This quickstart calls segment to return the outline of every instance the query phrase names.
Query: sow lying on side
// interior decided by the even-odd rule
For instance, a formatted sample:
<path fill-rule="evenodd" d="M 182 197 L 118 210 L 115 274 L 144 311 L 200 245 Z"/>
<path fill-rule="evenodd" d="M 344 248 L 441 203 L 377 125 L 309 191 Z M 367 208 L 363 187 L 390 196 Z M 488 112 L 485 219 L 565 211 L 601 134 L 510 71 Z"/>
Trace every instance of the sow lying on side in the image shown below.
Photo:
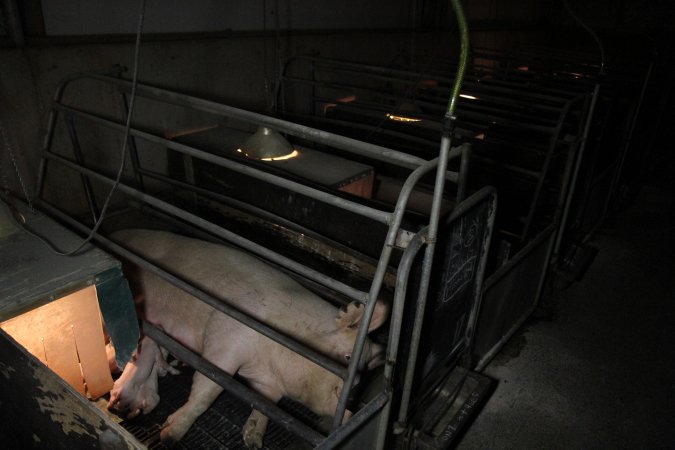
<path fill-rule="evenodd" d="M 249 254 L 233 248 L 159 231 L 143 230 L 125 230 L 113 234 L 112 238 L 149 260 L 265 323 L 272 324 L 278 329 L 336 360 L 349 361 L 364 308 L 353 303 L 343 311 L 331 305 L 303 287 L 290 277 Z M 134 267 L 129 270 L 130 285 L 137 299 L 142 299 L 141 308 L 144 319 L 160 328 L 186 346 L 231 375 L 237 373 L 248 381 L 252 388 L 275 403 L 285 396 L 304 404 L 319 415 L 329 416 L 334 414 L 343 383 L 337 376 L 209 306 L 150 272 Z M 166 352 L 145 336 L 111 392 L 108 408 L 132 416 L 151 411 L 159 402 L 157 377 L 175 370 L 166 363 Z M 180 440 L 199 416 L 207 409 L 222 391 L 221 387 L 196 371 L 188 402 L 168 417 L 161 433 L 161 440 L 168 444 Z M 244 429 L 244 440 L 249 447 L 261 447 L 268 418 L 254 410 Z M 361 364 L 362 368 L 373 368 L 383 362 L 384 347 L 367 340 Z M 387 319 L 387 307 L 379 301 L 368 330 L 376 329 Z"/>

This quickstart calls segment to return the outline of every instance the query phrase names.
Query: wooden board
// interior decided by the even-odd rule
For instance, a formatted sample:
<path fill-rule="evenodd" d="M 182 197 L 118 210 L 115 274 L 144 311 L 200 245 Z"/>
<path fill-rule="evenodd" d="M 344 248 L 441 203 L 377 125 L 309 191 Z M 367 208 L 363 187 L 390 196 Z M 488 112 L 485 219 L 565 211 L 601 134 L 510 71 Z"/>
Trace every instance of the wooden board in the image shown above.
<path fill-rule="evenodd" d="M 2 404 L 0 411 L 0 434 L 3 438 L 2 448 L 41 448 L 59 450 L 98 449 L 142 449 L 146 448 L 91 402 L 78 395 L 71 387 L 18 344 L 6 333 L 0 329 L 0 397 Z"/>
<path fill-rule="evenodd" d="M 60 376 L 81 394 L 96 398 L 110 391 L 113 385 L 106 354 L 101 319 L 95 287 L 90 286 L 81 290 L 2 323 L 0 327 L 10 334 L 13 338 Z"/>

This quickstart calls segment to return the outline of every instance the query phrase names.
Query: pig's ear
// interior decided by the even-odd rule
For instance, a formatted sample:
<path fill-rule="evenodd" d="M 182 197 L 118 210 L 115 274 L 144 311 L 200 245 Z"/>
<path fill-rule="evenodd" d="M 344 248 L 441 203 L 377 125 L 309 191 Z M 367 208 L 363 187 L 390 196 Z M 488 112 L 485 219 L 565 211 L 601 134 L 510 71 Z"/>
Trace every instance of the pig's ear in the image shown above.
<path fill-rule="evenodd" d="M 389 317 L 391 308 L 390 302 L 385 301 L 378 299 L 376 303 L 375 308 L 373 313 L 368 331 L 370 332 L 378 328 L 384 324 Z"/>
<path fill-rule="evenodd" d="M 359 326 L 364 314 L 365 306 L 356 302 L 352 302 L 346 306 L 340 309 L 336 322 L 339 328 L 355 328 Z M 389 303 L 379 300 L 376 303 L 372 318 L 368 330 L 370 332 L 378 328 L 387 320 L 389 313 Z"/>

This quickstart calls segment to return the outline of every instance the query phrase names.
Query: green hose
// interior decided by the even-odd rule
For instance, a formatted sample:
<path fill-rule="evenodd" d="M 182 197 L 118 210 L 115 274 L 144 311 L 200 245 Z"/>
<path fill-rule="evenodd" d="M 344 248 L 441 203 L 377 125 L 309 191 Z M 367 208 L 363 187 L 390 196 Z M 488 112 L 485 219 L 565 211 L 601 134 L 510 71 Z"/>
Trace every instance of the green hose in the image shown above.
<path fill-rule="evenodd" d="M 444 117 L 453 119 L 456 108 L 456 103 L 459 96 L 464 77 L 465 72 L 468 61 L 469 51 L 469 36 L 468 27 L 460 0 L 451 0 L 452 6 L 457 18 L 460 34 L 461 45 L 460 50 L 460 59 L 446 114 Z"/>

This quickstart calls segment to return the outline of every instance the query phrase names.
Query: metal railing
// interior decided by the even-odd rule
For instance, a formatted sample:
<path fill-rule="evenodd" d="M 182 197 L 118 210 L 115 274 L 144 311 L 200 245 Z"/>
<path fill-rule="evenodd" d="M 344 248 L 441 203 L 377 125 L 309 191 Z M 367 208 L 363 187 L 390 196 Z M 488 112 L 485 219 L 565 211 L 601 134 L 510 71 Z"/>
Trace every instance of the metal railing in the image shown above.
<path fill-rule="evenodd" d="M 427 173 L 438 171 L 434 200 L 437 204 L 443 195 L 442 182 L 446 179 L 458 184 L 457 202 L 460 206 L 466 191 L 466 172 L 468 168 L 468 144 L 445 150 L 441 157 L 429 161 L 404 153 L 267 116 L 147 85 L 138 84 L 137 95 L 146 99 L 267 127 L 297 137 L 332 147 L 357 156 L 385 162 L 411 171 L 392 211 L 386 211 L 258 169 L 232 159 L 224 158 L 135 127 L 130 128 L 130 137 L 135 143 L 129 146 L 133 175 L 140 189 L 121 182 L 115 186 L 119 192 L 221 238 L 310 280 L 342 294 L 365 305 L 364 317 L 358 333 L 348 367 L 343 366 L 290 337 L 230 306 L 221 299 L 214 297 L 99 234 L 94 237 L 97 242 L 159 276 L 215 308 L 343 378 L 344 386 L 335 415 L 338 426 L 346 410 L 347 398 L 358 377 L 358 366 L 367 336 L 368 326 L 396 245 L 409 198 L 414 188 Z M 143 177 L 149 173 L 142 168 L 135 140 L 157 144 L 174 151 L 248 176 L 387 225 L 388 230 L 369 290 L 361 291 L 262 246 L 199 216 L 143 191 Z M 55 92 L 44 143 L 37 188 L 40 207 L 81 232 L 90 232 L 89 227 L 43 199 L 50 164 L 56 164 L 80 174 L 91 215 L 96 219 L 98 212 L 91 186 L 92 180 L 111 187 L 116 181 L 84 165 L 83 151 L 77 139 L 74 119 L 123 134 L 123 124 L 95 112 L 82 109 L 64 102 L 64 92 L 71 83 L 86 79 L 110 85 L 119 89 L 122 95 L 130 90 L 131 83 L 119 78 L 98 74 L 81 74 L 65 80 Z M 186 354 L 185 358 L 225 388 L 249 402 L 273 419 L 281 422 L 308 442 L 325 447 L 335 446 L 361 423 L 380 410 L 389 400 L 391 393 L 384 390 L 345 424 L 336 427 L 326 439 L 296 421 L 288 420 L 285 413 L 275 406 L 261 402 L 257 395 L 232 383 L 225 373 Z M 74 153 L 73 160 L 53 151 L 55 128 L 60 116 L 65 119 Z M 460 172 L 446 171 L 447 161 L 456 158 L 462 159 Z M 170 340 L 152 328 L 148 328 L 161 345 L 173 346 Z M 429 224 L 439 223 L 440 210 L 436 207 L 429 218 Z M 429 276 L 431 260 L 425 260 L 422 272 Z M 392 330 L 394 342 L 398 342 L 400 327 Z M 425 239 L 422 231 L 416 239 Z"/>

